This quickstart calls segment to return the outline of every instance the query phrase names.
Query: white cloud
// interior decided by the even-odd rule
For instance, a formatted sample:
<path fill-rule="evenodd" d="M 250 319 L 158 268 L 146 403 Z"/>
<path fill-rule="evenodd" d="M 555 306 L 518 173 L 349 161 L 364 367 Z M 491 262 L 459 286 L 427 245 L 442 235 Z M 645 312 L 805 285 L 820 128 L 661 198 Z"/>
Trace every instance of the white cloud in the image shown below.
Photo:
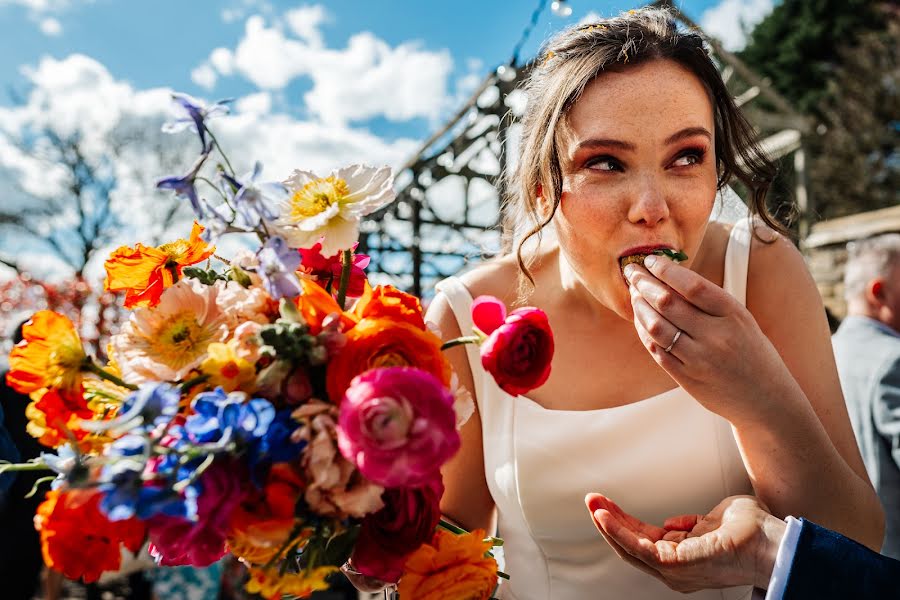
<path fill-rule="evenodd" d="M 219 75 L 240 74 L 262 90 L 278 92 L 299 77 L 309 77 L 313 87 L 302 97 L 312 115 L 330 124 L 345 124 L 382 116 L 397 122 L 420 117 L 436 120 L 449 104 L 447 83 L 453 64 L 448 51 L 426 51 L 415 43 L 406 43 L 393 47 L 370 32 L 362 32 L 351 37 L 345 49 L 324 48 L 319 27 L 328 16 L 320 5 L 312 5 L 289 11 L 284 18 L 290 31 L 286 32 L 281 20 L 269 26 L 261 15 L 250 16 L 246 21 L 244 34 L 234 50 L 218 47 L 200 67 L 211 66 Z M 462 80 L 462 90 L 472 86 L 473 78 Z"/>
<path fill-rule="evenodd" d="M 727 50 L 734 51 L 740 50 L 746 43 L 746 32 L 750 30 L 772 11 L 774 4 L 773 0 L 722 0 L 719 4 L 709 9 L 701 15 L 700 24 L 702 29 L 708 34 L 719 40 Z"/>
<path fill-rule="evenodd" d="M 199 148 L 195 133 L 185 132 L 173 136 L 160 132 L 161 125 L 170 115 L 172 90 L 165 88 L 139 89 L 113 77 L 104 65 L 87 56 L 75 54 L 60 60 L 45 57 L 38 65 L 22 70 L 33 86 L 25 104 L 0 108 L 0 131 L 14 138 L 29 130 L 52 129 L 63 137 L 79 131 L 82 136 L 81 150 L 90 158 L 111 157 L 110 171 L 117 183 L 112 195 L 115 212 L 126 227 L 112 244 L 154 241 L 150 238 L 164 234 L 159 224 L 171 196 L 154 190 L 156 179 L 186 170 Z M 365 130 L 341 125 L 327 125 L 319 121 L 303 121 L 286 114 L 272 113 L 272 95 L 264 91 L 237 99 L 235 113 L 209 123 L 239 174 L 249 171 L 256 159 L 264 163 L 264 179 L 283 179 L 296 167 L 324 174 L 336 167 L 357 162 L 398 167 L 414 152 L 420 142 L 410 139 L 384 140 Z M 68 183 L 66 172 L 8 143 L 5 134 L 0 137 L 0 196 L 7 202 L 36 201 L 15 191 L 19 188 L 38 198 L 59 195 Z M 180 221 L 165 234 L 183 234 L 191 215 L 183 203 Z M 47 228 L 72 223 L 73 213 L 69 211 L 46 223 Z M 96 275 L 103 266 L 100 254 L 88 272 Z M 0 246 L 5 250 L 12 236 L 0 235 Z M 122 143 L 114 156 L 110 150 L 112 143 Z M 27 267 L 41 272 L 40 263 Z"/>
<path fill-rule="evenodd" d="M 210 65 L 205 62 L 191 71 L 191 78 L 194 83 L 208 90 L 214 88 L 218 77 L 215 69 Z"/>
<path fill-rule="evenodd" d="M 48 36 L 59 36 L 62 32 L 62 26 L 59 20 L 50 17 L 41 20 L 39 26 L 42 32 L 43 33 Z"/>
<path fill-rule="evenodd" d="M 323 46 L 323 40 L 319 29 L 321 25 L 326 19 L 327 15 L 322 5 L 308 5 L 287 11 L 284 15 L 284 19 L 291 31 L 299 38 L 307 42 L 314 47 L 319 47 Z"/>
<path fill-rule="evenodd" d="M 70 0 L 0 0 L 0 6 L 4 6 L 11 5 L 24 7 L 35 13 L 42 13 L 61 10 L 67 8 L 70 4 Z"/>
<path fill-rule="evenodd" d="M 256 15 L 247 19 L 244 36 L 234 52 L 234 65 L 237 70 L 258 87 L 264 89 L 281 89 L 296 77 L 309 71 L 314 54 L 307 45 L 297 40 L 286 38 L 280 29 L 266 27 L 263 17 Z"/>
<path fill-rule="evenodd" d="M 233 63 L 234 59 L 233 54 L 229 48 L 219 47 L 210 52 L 209 62 L 221 75 L 230 76 L 233 72 Z"/>
<path fill-rule="evenodd" d="M 237 100 L 235 106 L 238 113 L 249 113 L 262 115 L 270 112 L 272 105 L 272 95 L 268 92 L 265 91 L 245 96 Z"/>

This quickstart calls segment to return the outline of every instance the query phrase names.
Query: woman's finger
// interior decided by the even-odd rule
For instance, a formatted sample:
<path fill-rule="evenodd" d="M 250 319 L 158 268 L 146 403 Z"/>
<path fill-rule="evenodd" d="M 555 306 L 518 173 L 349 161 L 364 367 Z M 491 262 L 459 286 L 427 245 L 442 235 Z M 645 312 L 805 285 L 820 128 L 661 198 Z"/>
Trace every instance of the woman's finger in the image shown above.
<path fill-rule="evenodd" d="M 689 302 L 706 313 L 715 316 L 725 316 L 732 311 L 737 301 L 721 288 L 709 281 L 699 274 L 676 263 L 667 259 L 651 255 L 644 260 L 644 267 L 654 276 L 667 285 Z"/>
<path fill-rule="evenodd" d="M 688 330 L 695 330 L 701 326 L 703 317 L 709 317 L 706 313 L 690 303 L 669 286 L 654 276 L 642 266 L 632 264 L 627 266 L 625 270 L 631 293 L 636 293 L 642 298 L 661 315 L 679 329 Z"/>
<path fill-rule="evenodd" d="M 654 559 L 652 552 L 648 549 L 642 550 L 637 538 L 631 530 L 620 522 L 612 513 L 604 509 L 598 509 L 593 515 L 593 519 L 598 530 L 613 550 L 621 559 L 642 571 L 665 582 L 665 578 L 652 566 Z M 650 541 L 644 540 L 648 544 L 653 545 Z"/>
<path fill-rule="evenodd" d="M 691 515 L 680 515 L 671 517 L 665 520 L 663 528 L 669 531 L 683 531 L 688 532 L 692 530 L 701 517 L 700 515 L 693 514 Z"/>
<path fill-rule="evenodd" d="M 684 366 L 684 363 L 680 357 L 685 355 L 685 345 L 677 347 L 688 340 L 690 336 L 683 332 L 675 341 L 675 336 L 678 330 L 673 327 L 669 337 L 665 338 L 663 334 L 651 335 L 642 322 L 639 312 L 652 311 L 653 309 L 643 300 L 638 298 L 634 300 L 632 305 L 635 312 L 634 326 L 639 338 L 658 364 L 671 373 L 671 369 Z M 669 352 L 665 352 L 665 348 L 672 344 L 673 339 L 675 343 Z"/>

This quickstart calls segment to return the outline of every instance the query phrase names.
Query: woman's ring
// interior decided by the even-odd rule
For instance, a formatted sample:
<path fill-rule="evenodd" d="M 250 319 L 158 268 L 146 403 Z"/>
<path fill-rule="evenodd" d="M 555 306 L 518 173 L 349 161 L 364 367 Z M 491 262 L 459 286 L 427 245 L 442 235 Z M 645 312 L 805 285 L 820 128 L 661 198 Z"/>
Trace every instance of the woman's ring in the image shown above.
<path fill-rule="evenodd" d="M 674 336 L 671 343 L 670 342 L 669 346 L 664 349 L 664 352 L 669 353 L 670 353 L 676 343 L 680 337 L 682 333 L 683 332 L 679 329 Z"/>

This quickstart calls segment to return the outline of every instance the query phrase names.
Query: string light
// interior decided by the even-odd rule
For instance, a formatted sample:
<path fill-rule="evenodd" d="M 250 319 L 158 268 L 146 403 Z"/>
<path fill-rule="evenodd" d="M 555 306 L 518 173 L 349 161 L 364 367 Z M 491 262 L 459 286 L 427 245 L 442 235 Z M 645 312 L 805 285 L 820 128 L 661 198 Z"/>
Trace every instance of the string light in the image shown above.
<path fill-rule="evenodd" d="M 563 18 L 571 16 L 572 12 L 571 6 L 564 0 L 554 0 L 551 4 L 551 9 L 554 14 L 558 16 Z"/>

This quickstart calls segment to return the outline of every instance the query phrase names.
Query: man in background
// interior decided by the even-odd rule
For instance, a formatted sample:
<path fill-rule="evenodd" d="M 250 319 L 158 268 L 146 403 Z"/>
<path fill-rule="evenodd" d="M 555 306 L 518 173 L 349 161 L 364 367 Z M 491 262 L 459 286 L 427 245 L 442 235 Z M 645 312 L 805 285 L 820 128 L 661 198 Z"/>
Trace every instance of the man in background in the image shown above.
<path fill-rule="evenodd" d="M 845 273 L 845 295 L 848 305 L 848 315 L 832 338 L 841 385 L 857 440 L 870 478 L 885 509 L 886 531 L 882 554 L 900 560 L 900 234 L 886 234 L 848 245 L 848 260 Z"/>

